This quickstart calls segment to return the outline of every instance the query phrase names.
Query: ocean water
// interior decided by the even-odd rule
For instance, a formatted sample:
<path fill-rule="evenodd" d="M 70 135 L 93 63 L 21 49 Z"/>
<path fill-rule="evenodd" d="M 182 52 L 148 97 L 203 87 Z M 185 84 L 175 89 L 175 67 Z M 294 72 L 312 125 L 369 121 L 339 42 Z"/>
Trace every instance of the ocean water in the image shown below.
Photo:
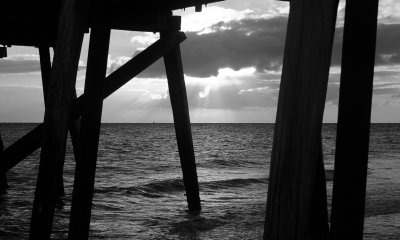
<path fill-rule="evenodd" d="M 193 124 L 192 128 L 203 210 L 199 216 L 190 215 L 187 210 L 173 124 L 102 124 L 91 222 L 90 239 L 262 239 L 270 158 L 273 134 L 273 124 Z M 365 239 L 400 239 L 400 124 L 373 124 L 371 130 L 370 158 L 367 193 L 365 224 Z M 24 239 L 28 237 L 30 220 L 39 159 L 39 150 L 7 173 L 10 188 L 6 194 L 0 196 L 0 239 Z M 68 140 L 64 177 L 66 193 L 62 203 L 57 207 L 53 230 L 53 239 L 66 239 L 73 181 L 74 161 L 70 141 Z M 323 141 L 325 165 L 328 169 L 333 167 L 336 124 L 325 124 L 323 128 Z M 0 130 L 6 147 L 33 128 L 37 124 L 0 124 Z M 331 197 L 332 183 L 328 181 L 327 185 L 329 202 Z"/>

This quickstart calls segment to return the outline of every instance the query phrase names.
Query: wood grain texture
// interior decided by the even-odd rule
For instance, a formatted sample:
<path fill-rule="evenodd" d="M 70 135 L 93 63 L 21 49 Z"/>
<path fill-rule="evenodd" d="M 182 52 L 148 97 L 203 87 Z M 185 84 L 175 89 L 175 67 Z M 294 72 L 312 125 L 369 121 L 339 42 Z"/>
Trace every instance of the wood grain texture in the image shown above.
<path fill-rule="evenodd" d="M 187 99 L 185 82 L 180 49 L 179 45 L 163 56 L 168 80 L 169 92 L 173 114 L 174 123 L 178 147 L 184 183 L 189 210 L 194 211 L 200 211 L 201 207 L 199 193 L 199 188 L 196 167 L 194 150 L 193 145 L 188 103 Z M 161 37 L 168 35 L 170 33 L 163 33 Z"/>
<path fill-rule="evenodd" d="M 318 203 L 322 206 L 326 206 L 326 198 L 321 197 L 324 192 L 317 189 L 325 189 L 325 183 L 319 174 L 323 174 L 321 167 L 321 130 L 329 72 L 338 1 L 334 0 L 321 1 L 317 0 L 299 0 L 290 2 L 290 9 L 278 105 L 270 169 L 268 195 L 264 239 L 277 239 L 281 240 L 317 238 L 312 234 L 328 234 L 325 227 L 325 233 L 313 230 L 312 225 L 316 220 L 312 218 L 318 217 L 317 221 L 322 221 L 322 225 L 327 227 L 326 209 L 318 209 L 324 213 L 318 214 L 313 214 L 316 195 Z"/>

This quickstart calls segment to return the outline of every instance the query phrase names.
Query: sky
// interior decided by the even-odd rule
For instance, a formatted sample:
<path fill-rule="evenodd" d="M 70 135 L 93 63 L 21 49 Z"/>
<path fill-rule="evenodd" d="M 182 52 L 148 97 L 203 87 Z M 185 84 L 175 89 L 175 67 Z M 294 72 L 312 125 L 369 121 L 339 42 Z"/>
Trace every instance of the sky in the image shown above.
<path fill-rule="evenodd" d="M 288 2 L 269 0 L 228 0 L 203 7 L 203 12 L 196 13 L 193 8 L 177 11 L 173 14 L 182 16 L 182 29 L 188 38 L 181 47 L 191 122 L 195 123 L 208 122 L 239 123 L 246 122 L 255 123 L 274 122 L 275 119 L 289 6 Z M 0 60 L 0 122 L 43 122 L 44 108 L 38 49 L 14 46 L 8 49 L 8 57 Z M 372 122 L 400 122 L 400 0 L 381 0 L 379 8 L 375 74 L 372 113 Z M 163 61 L 161 60 L 132 80 L 104 101 L 102 121 L 135 123 L 140 122 L 173 122 Z M 159 38 L 159 34 L 121 31 L 112 31 L 108 60 L 108 75 Z M 341 1 L 339 6 L 331 67 L 325 109 L 324 122 L 336 122 L 340 74 L 340 68 L 345 2 Z M 76 86 L 78 95 L 83 94 L 89 35 L 85 34 Z"/>

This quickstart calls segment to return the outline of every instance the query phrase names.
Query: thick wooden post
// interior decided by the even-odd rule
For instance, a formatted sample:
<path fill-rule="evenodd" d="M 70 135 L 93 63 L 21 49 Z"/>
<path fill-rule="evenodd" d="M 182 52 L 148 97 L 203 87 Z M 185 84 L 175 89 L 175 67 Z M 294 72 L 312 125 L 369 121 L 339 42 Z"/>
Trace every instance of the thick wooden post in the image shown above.
<path fill-rule="evenodd" d="M 321 138 L 319 147 L 320 151 L 319 158 L 317 161 L 315 181 L 315 184 L 312 197 L 312 204 L 311 208 L 309 238 L 311 240 L 318 240 L 327 239 L 329 231 L 328 217 L 327 206 L 327 194 L 325 173 L 323 157 L 322 140 Z"/>
<path fill-rule="evenodd" d="M 100 25 L 92 27 L 90 39 L 88 61 L 85 85 L 85 93 L 86 97 L 83 108 L 81 123 L 80 142 L 81 150 L 80 160 L 76 164 L 73 195 L 70 222 L 68 239 L 88 239 L 92 201 L 96 167 L 100 128 L 103 102 L 103 92 L 105 84 L 108 52 L 110 36 L 110 29 Z"/>
<path fill-rule="evenodd" d="M 364 214 L 368 158 L 371 109 L 373 82 L 377 22 L 378 0 L 364 1 L 360 0 L 346 1 L 346 6 L 342 60 L 342 66 L 339 101 L 339 109 L 337 129 L 336 149 L 332 206 L 330 239 L 363 239 Z"/>
<path fill-rule="evenodd" d="M 169 92 L 172 108 L 177 141 L 181 165 L 183 174 L 183 178 L 189 210 L 194 211 L 200 211 L 201 207 L 199 194 L 199 190 L 195 159 L 189 114 L 189 110 L 186 91 L 180 48 L 179 45 L 173 48 L 170 52 L 164 55 L 164 59 L 168 82 Z M 164 37 L 170 33 L 162 33 L 161 38 Z"/>
<path fill-rule="evenodd" d="M 46 101 L 42 145 L 39 170 L 36 188 L 30 228 L 30 239 L 49 239 L 51 234 L 55 205 L 57 198 L 57 188 L 63 168 L 63 164 L 65 156 L 65 143 L 69 124 L 70 112 L 73 100 L 73 92 L 75 88 L 75 83 L 83 37 L 85 28 L 85 18 L 87 14 L 87 8 L 86 1 L 69 0 L 62 2 L 60 14 L 57 39 L 54 58 Z"/>
<path fill-rule="evenodd" d="M 40 63 L 42 80 L 42 84 L 44 100 L 45 106 L 46 104 L 46 97 L 48 93 L 48 86 L 50 81 L 51 71 L 51 66 L 50 49 L 47 47 L 40 46 L 39 49 Z M 65 194 L 64 187 L 63 175 L 61 174 L 59 181 L 58 180 L 59 185 L 57 188 L 57 196 L 61 197 Z M 61 164 L 64 165 L 64 163 Z"/>
<path fill-rule="evenodd" d="M 44 97 L 44 101 L 46 104 L 46 97 L 48 93 L 48 86 L 50 79 L 51 70 L 51 66 L 50 49 L 47 47 L 39 47 L 40 62 L 42 79 L 43 93 Z M 79 158 L 78 157 L 77 150 L 79 148 L 78 143 L 79 133 L 80 123 L 80 119 L 76 119 L 71 122 L 69 127 L 72 143 L 74 150 L 75 159 Z M 77 97 L 76 90 L 74 88 L 73 95 L 74 101 Z"/>
<path fill-rule="evenodd" d="M 46 97 L 48 93 L 48 86 L 50 81 L 51 67 L 50 49 L 47 47 L 39 47 L 40 63 L 41 68 L 42 82 L 44 101 L 46 106 Z M 70 123 L 69 130 L 74 151 L 75 160 L 79 159 L 78 152 L 79 146 L 78 144 L 80 124 L 80 118 Z M 63 174 L 60 177 L 60 183 L 59 187 L 58 196 L 63 196 L 65 192 L 64 187 Z M 76 90 L 74 88 L 73 95 L 73 99 L 77 98 Z"/>
<path fill-rule="evenodd" d="M 264 238 L 270 240 L 277 239 L 281 240 L 296 239 L 326 239 L 328 232 L 326 200 L 326 190 L 321 151 L 321 132 L 329 72 L 338 0 L 299 0 L 290 2 L 290 9 L 284 56 L 283 66 L 271 161 Z M 318 222 L 317 226 L 312 225 Z"/>
<path fill-rule="evenodd" d="M 48 93 L 48 89 L 51 75 L 51 64 L 50 49 L 47 47 L 40 46 L 38 49 L 39 49 L 40 63 L 41 70 L 42 84 L 44 100 L 45 104 L 46 102 L 46 98 Z"/>

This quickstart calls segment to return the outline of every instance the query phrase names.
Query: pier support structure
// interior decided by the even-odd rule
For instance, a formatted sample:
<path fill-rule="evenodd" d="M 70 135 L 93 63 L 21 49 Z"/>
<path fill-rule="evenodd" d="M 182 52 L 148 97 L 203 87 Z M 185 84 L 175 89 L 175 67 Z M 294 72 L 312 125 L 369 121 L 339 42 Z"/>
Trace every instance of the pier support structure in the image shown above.
<path fill-rule="evenodd" d="M 195 160 L 182 62 L 179 45 L 187 38 L 180 30 L 180 17 L 170 15 L 173 9 L 179 6 L 192 6 L 182 1 L 171 5 L 162 2 L 162 7 L 153 9 L 150 13 L 127 18 L 121 13 L 127 9 L 121 8 L 111 13 L 102 0 L 89 6 L 88 1 L 62 1 L 60 13 L 58 17 L 57 38 L 53 35 L 55 28 L 47 32 L 42 30 L 41 35 L 34 35 L 29 39 L 24 38 L 12 29 L 8 29 L 12 36 L 6 40 L 39 47 L 45 107 L 44 122 L 7 148 L 2 155 L 3 159 L 0 163 L 0 168 L 6 172 L 16 165 L 34 151 L 41 147 L 40 163 L 31 222 L 30 239 L 50 239 L 56 202 L 61 193 L 63 182 L 62 178 L 67 134 L 69 130 L 73 144 L 76 164 L 71 213 L 68 236 L 69 239 L 88 239 L 95 176 L 103 100 L 158 60 L 163 57 L 165 62 L 181 165 L 189 210 L 197 212 L 201 209 Z M 160 32 L 162 37 L 111 74 L 106 77 L 108 53 L 111 29 L 137 31 Z M 85 92 L 77 98 L 75 86 L 83 35 L 89 26 L 91 30 L 85 86 Z M 54 47 L 53 64 L 51 64 L 49 47 Z"/>
<path fill-rule="evenodd" d="M 326 189 L 322 155 L 321 132 L 329 72 L 338 1 L 334 0 L 299 0 L 290 2 L 290 8 L 278 105 L 270 169 L 268 195 L 264 235 L 264 239 L 272 240 L 307 239 L 326 239 L 328 235 L 328 223 Z"/>
<path fill-rule="evenodd" d="M 331 220 L 328 226 L 326 204 L 326 192 L 321 143 L 321 125 L 325 101 L 326 89 L 338 1 L 299 0 L 291 2 L 279 99 L 271 164 L 264 239 L 327 239 L 334 240 L 347 238 L 354 239 L 363 239 L 364 214 L 372 95 L 377 23 L 378 0 L 365 2 L 360 0 L 346 2 L 339 102 Z"/>
<path fill-rule="evenodd" d="M 84 93 L 86 98 L 83 104 L 83 108 L 80 132 L 80 159 L 83 160 L 76 163 L 73 194 L 68 239 L 88 239 L 95 176 L 100 129 L 103 103 L 103 98 L 102 94 L 104 90 L 106 76 L 108 53 L 111 29 L 103 25 L 101 20 L 104 16 L 104 8 L 100 6 L 95 14 L 98 20 L 96 25 L 92 26 L 90 37 L 89 50 Z M 104 6 L 103 3 L 97 5 Z"/>
<path fill-rule="evenodd" d="M 194 152 L 191 129 L 188 104 L 181 56 L 180 47 L 178 44 L 168 53 L 164 57 L 165 68 L 166 70 L 168 82 L 170 99 L 172 108 L 178 148 L 182 170 L 184 183 L 189 211 L 200 211 L 201 207 L 199 193 L 199 189 Z M 177 34 L 177 32 L 169 33 L 165 32 L 161 34 L 161 39 L 169 34 Z"/>
<path fill-rule="evenodd" d="M 378 0 L 363 1 L 359 0 L 352 1 L 346 1 L 346 6 L 342 56 L 342 68 L 340 85 L 339 106 L 337 129 L 335 164 L 334 174 L 330 239 L 334 240 L 345 239 L 363 239 L 364 216 L 368 162 L 371 111 L 376 41 L 378 5 Z"/>
<path fill-rule="evenodd" d="M 39 46 L 38 49 L 39 49 L 39 53 L 41 70 L 42 79 L 43 93 L 45 105 L 46 105 L 46 97 L 48 93 L 48 86 L 50 79 L 51 69 L 51 65 L 50 48 L 47 46 Z M 79 158 L 78 153 L 79 146 L 78 145 L 79 137 L 80 121 L 80 117 L 76 120 L 71 122 L 69 126 L 69 130 L 72 144 L 74 152 L 75 162 Z M 74 100 L 77 98 L 76 90 L 75 88 L 72 92 L 72 96 Z"/>
<path fill-rule="evenodd" d="M 51 234 L 56 201 L 62 175 L 65 156 L 65 150 L 67 134 L 70 120 L 70 112 L 73 102 L 76 77 L 83 38 L 88 8 L 87 1 L 82 1 L 73 0 L 69 1 L 63 1 L 60 12 L 57 40 L 55 46 L 53 63 L 47 90 L 45 113 L 42 140 L 39 170 L 32 213 L 30 232 L 30 239 L 49 239 Z"/>

